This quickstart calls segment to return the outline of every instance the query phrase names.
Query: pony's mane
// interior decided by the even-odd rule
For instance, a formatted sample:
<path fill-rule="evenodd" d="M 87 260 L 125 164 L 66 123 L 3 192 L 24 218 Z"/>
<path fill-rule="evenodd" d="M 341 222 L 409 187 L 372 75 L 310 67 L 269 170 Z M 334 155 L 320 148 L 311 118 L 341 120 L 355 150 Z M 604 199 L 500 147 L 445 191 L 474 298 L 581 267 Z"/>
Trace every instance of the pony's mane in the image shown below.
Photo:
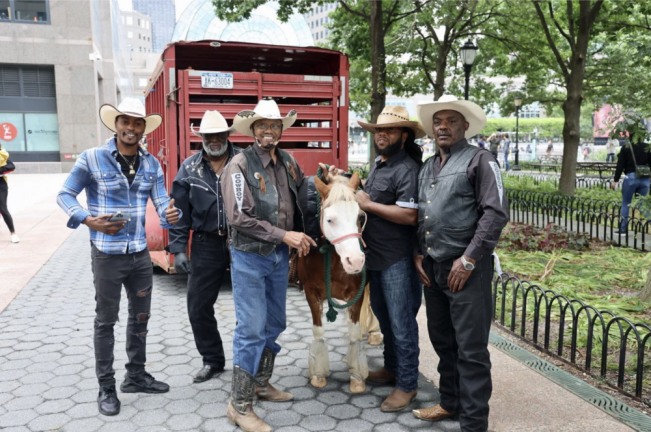
<path fill-rule="evenodd" d="M 331 188 L 327 198 L 324 202 L 324 206 L 327 207 L 337 202 L 346 201 L 356 201 L 355 195 L 355 191 L 348 186 L 349 182 L 348 178 L 341 176 L 336 176 L 330 184 Z"/>

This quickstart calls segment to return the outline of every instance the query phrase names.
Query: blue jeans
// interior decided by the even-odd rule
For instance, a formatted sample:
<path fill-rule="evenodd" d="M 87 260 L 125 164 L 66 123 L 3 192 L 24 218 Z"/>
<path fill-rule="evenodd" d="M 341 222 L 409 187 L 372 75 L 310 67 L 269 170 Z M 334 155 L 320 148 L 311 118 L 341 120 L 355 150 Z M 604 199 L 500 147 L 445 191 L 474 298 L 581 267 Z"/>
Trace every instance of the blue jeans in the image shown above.
<path fill-rule="evenodd" d="M 410 392 L 418 388 L 419 345 L 418 328 L 416 317 L 422 301 L 422 288 L 413 261 L 412 257 L 405 257 L 384 270 L 376 271 L 368 271 L 369 277 L 372 309 L 379 322 L 384 339 L 384 368 L 396 374 L 396 388 L 406 392 Z"/>
<path fill-rule="evenodd" d="M 511 167 L 508 158 L 509 154 L 508 153 L 508 149 L 504 154 L 504 166 L 506 171 L 509 171 Z"/>
<path fill-rule="evenodd" d="M 642 196 L 648 195 L 650 186 L 650 178 L 636 178 L 634 172 L 625 175 L 622 190 L 622 198 L 621 217 L 620 230 L 627 230 L 630 208 L 629 206 L 635 194 Z"/>
<path fill-rule="evenodd" d="M 269 348 L 274 354 L 278 354 L 281 348 L 275 341 L 286 328 L 286 298 L 289 268 L 289 253 L 287 245 L 281 244 L 267 256 L 237 250 L 231 246 L 231 268 L 234 303 L 237 322 L 233 340 L 233 363 L 255 376 L 258 370 L 259 362 L 264 348 Z"/>

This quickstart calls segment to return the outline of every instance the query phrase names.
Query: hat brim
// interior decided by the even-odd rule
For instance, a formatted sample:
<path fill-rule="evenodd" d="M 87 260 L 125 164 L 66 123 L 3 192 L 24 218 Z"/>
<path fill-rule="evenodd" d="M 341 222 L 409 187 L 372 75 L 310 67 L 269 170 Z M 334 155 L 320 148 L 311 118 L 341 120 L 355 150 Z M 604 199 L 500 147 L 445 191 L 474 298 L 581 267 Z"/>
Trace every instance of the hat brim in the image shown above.
<path fill-rule="evenodd" d="M 251 126 L 255 121 L 264 119 L 281 120 L 283 125 L 283 132 L 294 124 L 297 118 L 297 114 L 295 110 L 290 111 L 287 116 L 278 118 L 279 117 L 269 117 L 258 114 L 251 110 L 244 110 L 237 114 L 234 119 L 232 128 L 236 131 L 246 136 L 253 137 L 254 135 Z"/>
<path fill-rule="evenodd" d="M 427 134 L 433 137 L 433 115 L 437 112 L 445 110 L 449 110 L 456 111 L 463 115 L 469 125 L 468 129 L 465 133 L 465 138 L 469 138 L 480 133 L 486 125 L 487 120 L 486 115 L 481 107 L 473 102 L 464 100 L 441 102 L 430 102 L 417 105 L 417 116 Z"/>
<path fill-rule="evenodd" d="M 205 134 L 212 134 L 228 132 L 230 133 L 234 132 L 234 128 L 233 127 L 223 128 L 204 128 L 202 131 L 201 127 L 199 130 L 195 130 L 193 124 L 191 124 L 191 130 L 193 134 L 199 137 L 202 137 L 204 133 Z"/>
<path fill-rule="evenodd" d="M 359 126 L 371 133 L 376 133 L 376 128 L 403 127 L 411 129 L 415 134 L 415 139 L 421 138 L 427 135 L 425 131 L 419 122 L 413 121 L 403 121 L 391 123 L 379 124 L 374 124 L 358 121 Z"/>
<path fill-rule="evenodd" d="M 151 114 L 146 116 L 142 116 L 132 113 L 127 113 L 121 112 L 116 108 L 109 104 L 105 104 L 100 107 L 99 115 L 102 122 L 110 131 L 116 132 L 115 123 L 116 117 L 123 115 L 144 119 L 146 123 L 144 134 L 149 134 L 159 127 L 162 123 L 162 116 L 159 114 Z"/>

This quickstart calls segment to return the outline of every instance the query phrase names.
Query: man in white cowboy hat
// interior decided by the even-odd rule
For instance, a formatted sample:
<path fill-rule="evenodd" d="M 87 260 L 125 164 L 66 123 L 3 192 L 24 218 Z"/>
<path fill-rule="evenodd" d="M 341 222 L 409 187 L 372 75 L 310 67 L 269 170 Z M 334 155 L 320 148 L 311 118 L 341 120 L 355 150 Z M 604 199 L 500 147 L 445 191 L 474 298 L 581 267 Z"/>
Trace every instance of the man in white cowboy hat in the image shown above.
<path fill-rule="evenodd" d="M 487 431 L 488 425 L 489 401 L 492 389 L 488 343 L 492 313 L 491 283 L 493 272 L 491 256 L 503 228 L 509 220 L 508 205 L 498 164 L 491 153 L 469 144 L 466 139 L 478 134 L 486 124 L 486 115 L 478 105 L 469 101 L 460 101 L 452 96 L 442 96 L 438 101 L 417 105 L 417 115 L 426 131 L 433 135 L 440 150 L 423 164 L 419 174 L 419 193 L 418 240 L 421 255 L 415 257 L 416 266 L 424 286 L 430 340 L 440 359 L 439 366 L 441 403 L 433 407 L 414 411 L 415 416 L 424 420 L 435 421 L 459 415 L 462 432 Z"/>
<path fill-rule="evenodd" d="M 182 216 L 167 195 L 164 184 L 164 175 L 158 160 L 138 145 L 143 135 L 156 129 L 163 120 L 159 114 L 146 115 L 144 105 L 140 100 L 127 98 L 116 108 L 105 103 L 100 109 L 100 118 L 105 126 L 116 134 L 105 145 L 84 151 L 77 160 L 56 201 L 70 216 L 67 226 L 75 230 L 82 223 L 90 228 L 92 266 L 96 296 L 96 315 L 94 323 L 94 342 L 97 378 L 99 382 L 98 408 L 100 413 L 111 416 L 120 413 L 120 403 L 116 391 L 113 364 L 114 326 L 118 319 L 122 285 L 124 285 L 129 303 L 126 345 L 128 359 L 125 378 L 120 387 L 123 393 L 163 393 L 169 391 L 168 385 L 155 379 L 145 371 L 147 326 L 149 321 L 152 295 L 152 268 L 145 232 L 145 216 L 148 199 L 153 200 L 163 228 L 169 228 Z M 88 209 L 83 208 L 77 200 L 77 195 L 86 189 Z"/>
<path fill-rule="evenodd" d="M 198 383 L 206 381 L 224 370 L 225 358 L 222 341 L 215 316 L 214 305 L 216 300 L 230 261 L 227 243 L 227 223 L 221 187 L 222 172 L 229 161 L 242 150 L 235 146 L 227 139 L 232 132 L 225 119 L 218 111 L 206 111 L 197 132 L 191 124 L 192 132 L 202 139 L 202 150 L 186 159 L 182 164 L 173 182 L 171 196 L 175 199 L 175 204 L 183 213 L 183 217 L 169 232 L 170 243 L 167 250 L 174 255 L 174 267 L 178 274 L 188 274 L 187 308 L 196 346 L 203 360 L 203 366 L 194 377 L 194 382 Z M 186 253 L 190 235 L 193 230 L 191 257 L 190 262 Z"/>
<path fill-rule="evenodd" d="M 233 294 L 237 321 L 233 342 L 233 378 L 232 397 L 227 410 L 228 419 L 246 431 L 264 432 L 272 429 L 253 412 L 252 403 L 255 394 L 260 399 L 275 401 L 287 401 L 294 398 L 291 394 L 277 390 L 269 383 L 273 370 L 275 357 L 281 349 L 276 340 L 286 327 L 286 295 L 289 270 L 289 248 L 296 248 L 300 254 L 306 255 L 315 242 L 304 233 L 304 222 L 299 208 L 298 189 L 306 176 L 293 157 L 277 146 L 283 132 L 295 122 L 297 115 L 293 109 L 283 118 L 275 101 L 263 98 L 252 111 L 246 110 L 238 113 L 234 119 L 233 126 L 236 131 L 254 139 L 254 144 L 235 157 L 225 170 L 222 182 L 224 198 L 229 225 Z"/>
<path fill-rule="evenodd" d="M 394 389 L 381 405 L 381 410 L 387 412 L 401 411 L 417 396 L 419 356 L 417 313 L 422 300 L 422 290 L 413 262 L 413 243 L 418 213 L 418 171 L 422 161 L 422 151 L 414 140 L 426 135 L 418 121 L 411 121 L 407 110 L 401 106 L 386 106 L 374 124 L 358 122 L 362 128 L 374 134 L 374 147 L 378 155 L 371 169 L 363 191 L 358 191 L 357 196 L 361 209 L 367 212 L 368 220 L 363 236 L 367 246 L 366 263 L 369 278 L 372 310 L 379 322 L 384 339 L 384 365 L 379 371 L 370 371 L 367 381 L 395 385 Z"/>

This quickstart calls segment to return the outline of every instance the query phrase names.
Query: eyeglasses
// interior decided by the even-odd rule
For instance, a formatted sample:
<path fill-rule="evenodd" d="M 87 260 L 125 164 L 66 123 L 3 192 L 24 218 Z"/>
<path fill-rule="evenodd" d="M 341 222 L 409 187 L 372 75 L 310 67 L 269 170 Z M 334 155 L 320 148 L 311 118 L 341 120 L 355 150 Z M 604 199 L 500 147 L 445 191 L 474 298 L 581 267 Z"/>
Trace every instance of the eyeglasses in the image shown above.
<path fill-rule="evenodd" d="M 255 127 L 260 130 L 265 131 L 269 129 L 270 128 L 274 131 L 279 132 L 282 128 L 282 124 L 275 123 L 271 124 L 259 123 L 254 125 L 256 126 Z"/>
<path fill-rule="evenodd" d="M 381 133 L 392 134 L 397 133 L 402 131 L 402 129 L 398 127 L 386 127 L 384 128 L 380 127 L 376 127 L 375 129 L 375 133 Z"/>

